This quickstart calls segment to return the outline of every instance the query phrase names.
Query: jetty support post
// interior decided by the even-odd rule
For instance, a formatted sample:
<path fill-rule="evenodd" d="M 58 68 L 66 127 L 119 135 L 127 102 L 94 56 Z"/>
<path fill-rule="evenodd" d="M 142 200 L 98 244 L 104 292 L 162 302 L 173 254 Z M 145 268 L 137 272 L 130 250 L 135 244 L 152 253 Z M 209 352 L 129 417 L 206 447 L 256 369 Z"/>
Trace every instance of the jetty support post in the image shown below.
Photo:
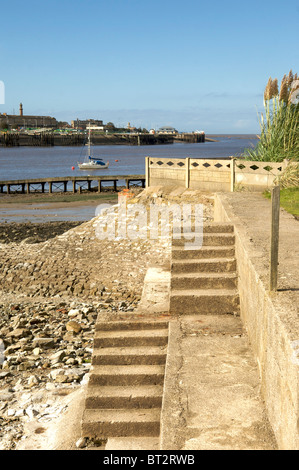
<path fill-rule="evenodd" d="M 271 226 L 270 249 L 270 291 L 277 291 L 278 266 L 278 260 L 279 238 L 279 227 L 280 205 L 280 186 L 278 185 L 271 190 L 271 201 L 272 205 L 271 210 Z"/>

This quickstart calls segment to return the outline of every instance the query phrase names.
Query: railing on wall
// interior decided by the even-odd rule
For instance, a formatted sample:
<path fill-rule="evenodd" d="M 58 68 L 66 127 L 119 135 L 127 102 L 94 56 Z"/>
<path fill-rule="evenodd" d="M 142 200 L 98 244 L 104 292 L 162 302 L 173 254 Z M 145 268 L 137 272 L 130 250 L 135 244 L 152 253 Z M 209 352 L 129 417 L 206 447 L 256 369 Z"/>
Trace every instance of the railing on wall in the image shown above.
<path fill-rule="evenodd" d="M 247 161 L 231 157 L 228 159 L 201 159 L 187 158 L 183 159 L 175 158 L 156 158 L 146 157 L 146 186 L 163 185 L 175 185 L 193 189 L 197 189 L 217 191 L 233 191 L 237 188 L 243 187 L 252 190 L 261 190 L 273 186 L 275 179 L 282 174 L 288 163 L 286 160 L 281 163 Z"/>

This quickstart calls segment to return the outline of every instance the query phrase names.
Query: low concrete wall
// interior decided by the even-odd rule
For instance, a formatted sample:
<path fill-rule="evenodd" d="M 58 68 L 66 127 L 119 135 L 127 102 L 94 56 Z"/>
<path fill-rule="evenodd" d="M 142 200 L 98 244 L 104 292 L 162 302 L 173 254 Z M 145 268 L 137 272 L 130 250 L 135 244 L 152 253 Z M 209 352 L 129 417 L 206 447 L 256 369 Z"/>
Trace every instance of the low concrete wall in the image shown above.
<path fill-rule="evenodd" d="M 298 426 L 299 422 L 299 373 L 298 359 L 294 361 L 294 353 L 293 342 L 299 339 L 299 329 L 298 314 L 292 302 L 288 303 L 291 297 L 283 292 L 271 294 L 266 283 L 265 270 L 262 274 L 262 265 L 267 264 L 267 253 L 261 252 L 261 246 L 256 246 L 250 232 L 250 214 L 246 221 L 234 212 L 235 205 L 230 204 L 232 197 L 238 197 L 237 193 L 232 194 L 215 194 L 215 221 L 228 221 L 234 224 L 236 239 L 236 253 L 238 270 L 241 316 L 243 323 L 247 330 L 252 347 L 259 366 L 261 381 L 261 389 L 271 425 L 280 450 L 299 450 Z M 266 237 L 268 222 L 267 219 L 263 228 Z M 295 225 L 293 236 L 298 236 L 299 232 Z M 260 214 L 261 219 L 265 214 Z"/>
<path fill-rule="evenodd" d="M 230 157 L 228 159 L 178 158 L 156 158 L 146 157 L 146 186 L 170 185 L 174 185 L 187 188 L 214 191 L 233 191 L 236 186 L 251 191 L 259 191 L 273 186 L 275 178 L 281 176 L 287 165 L 287 160 L 281 163 L 248 161 L 240 160 Z"/>

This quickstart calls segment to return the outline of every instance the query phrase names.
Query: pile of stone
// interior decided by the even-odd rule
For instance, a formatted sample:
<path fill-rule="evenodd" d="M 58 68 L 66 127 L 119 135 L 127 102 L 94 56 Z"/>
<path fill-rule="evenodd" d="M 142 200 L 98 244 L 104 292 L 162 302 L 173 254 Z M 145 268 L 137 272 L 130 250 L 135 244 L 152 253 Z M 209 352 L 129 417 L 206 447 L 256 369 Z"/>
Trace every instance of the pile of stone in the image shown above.
<path fill-rule="evenodd" d="M 66 393 L 70 393 L 80 386 L 86 378 L 90 367 L 93 344 L 94 327 L 98 314 L 105 318 L 110 318 L 119 309 L 124 312 L 131 309 L 130 303 L 116 301 L 85 303 L 74 302 L 70 303 L 49 301 L 41 302 L 32 302 L 28 300 L 21 303 L 0 304 L 0 363 L 0 409 L 0 449 L 13 449 L 23 437 L 25 423 L 32 420 L 42 423 L 59 416 L 66 408 L 53 398 L 61 389 Z"/>
<path fill-rule="evenodd" d="M 33 421 L 38 425 L 34 432 L 41 432 L 45 423 L 64 413 L 66 404 L 58 398 L 79 388 L 88 377 L 93 345 L 94 326 L 98 316 L 103 320 L 110 320 L 122 312 L 134 312 L 140 304 L 145 276 L 149 267 L 170 268 L 170 254 L 171 242 L 169 238 L 150 239 L 100 239 L 96 234 L 96 229 L 108 216 L 100 215 L 94 219 L 42 243 L 26 243 L 26 239 L 19 243 L 0 244 L 0 435 L 0 449 L 15 449 L 26 435 L 26 423 Z M 184 189 L 165 192 L 159 190 L 145 190 L 132 199 L 129 203 L 156 204 L 180 203 Z M 204 221 L 212 218 L 212 200 L 196 191 L 189 191 L 182 199 L 188 202 L 203 202 L 205 206 Z"/>

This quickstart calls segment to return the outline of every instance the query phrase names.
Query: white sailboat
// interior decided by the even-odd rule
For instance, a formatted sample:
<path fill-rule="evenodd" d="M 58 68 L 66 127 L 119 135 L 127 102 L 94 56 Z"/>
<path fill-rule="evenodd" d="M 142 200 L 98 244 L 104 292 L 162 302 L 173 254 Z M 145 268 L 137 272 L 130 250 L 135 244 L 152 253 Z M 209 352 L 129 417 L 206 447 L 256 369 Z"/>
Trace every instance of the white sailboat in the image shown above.
<path fill-rule="evenodd" d="M 105 162 L 99 157 L 92 156 L 91 151 L 91 129 L 89 124 L 88 143 L 88 152 L 85 160 L 82 164 L 78 162 L 78 166 L 80 170 L 84 170 L 97 169 L 95 170 L 102 169 L 107 169 L 109 166 L 109 161 Z"/>

